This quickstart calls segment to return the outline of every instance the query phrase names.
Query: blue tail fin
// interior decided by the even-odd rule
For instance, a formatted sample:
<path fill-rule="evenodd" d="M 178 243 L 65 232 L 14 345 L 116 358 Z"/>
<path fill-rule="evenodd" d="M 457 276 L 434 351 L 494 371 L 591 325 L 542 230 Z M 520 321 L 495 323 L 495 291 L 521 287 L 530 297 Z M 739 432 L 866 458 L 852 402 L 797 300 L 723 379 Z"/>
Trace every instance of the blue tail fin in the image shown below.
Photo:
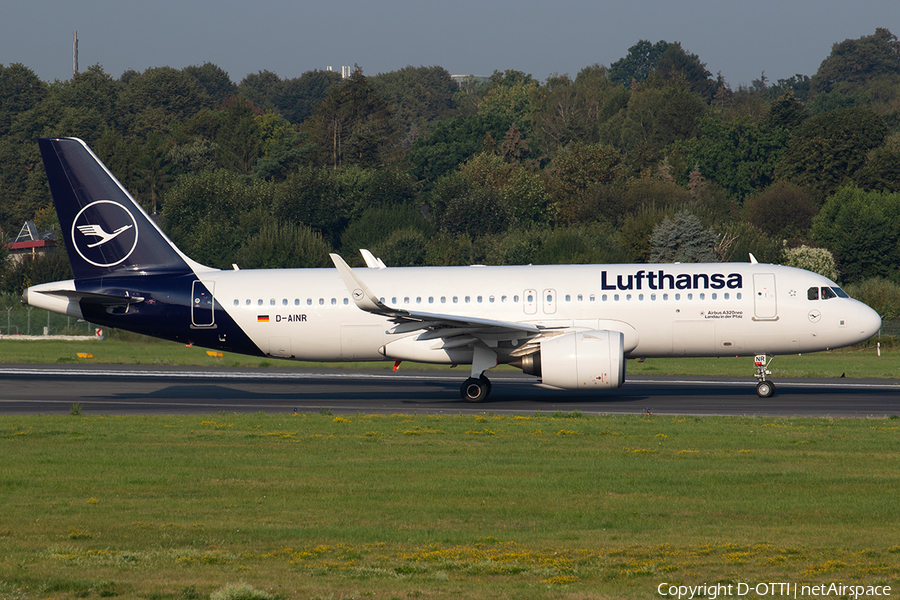
<path fill-rule="evenodd" d="M 211 270 L 187 258 L 166 236 L 82 140 L 74 138 L 38 139 L 39 145 L 75 279 L 86 279 L 114 275 L 161 273 L 180 274 Z"/>

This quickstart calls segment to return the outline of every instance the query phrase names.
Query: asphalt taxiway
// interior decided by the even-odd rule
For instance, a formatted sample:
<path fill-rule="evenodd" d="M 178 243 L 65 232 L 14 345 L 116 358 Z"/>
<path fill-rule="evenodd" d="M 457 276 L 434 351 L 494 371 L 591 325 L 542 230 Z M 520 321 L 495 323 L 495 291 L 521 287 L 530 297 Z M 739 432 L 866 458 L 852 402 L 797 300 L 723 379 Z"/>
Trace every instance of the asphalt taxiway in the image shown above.
<path fill-rule="evenodd" d="M 68 413 L 78 403 L 85 414 L 211 414 L 219 411 L 281 413 L 330 411 L 334 413 L 416 412 L 421 413 L 527 413 L 577 410 L 587 414 L 626 413 L 793 416 L 880 417 L 900 414 L 900 381 L 883 379 L 774 379 L 778 392 L 770 399 L 757 398 L 754 378 L 637 376 L 628 379 L 622 388 L 610 392 L 592 393 L 548 391 L 535 386 L 535 378 L 512 372 L 491 373 L 492 393 L 484 403 L 472 404 L 460 400 L 459 387 L 469 370 L 407 371 L 284 368 L 254 369 L 102 365 L 60 365 L 8 364 L 0 366 L 0 414 Z"/>

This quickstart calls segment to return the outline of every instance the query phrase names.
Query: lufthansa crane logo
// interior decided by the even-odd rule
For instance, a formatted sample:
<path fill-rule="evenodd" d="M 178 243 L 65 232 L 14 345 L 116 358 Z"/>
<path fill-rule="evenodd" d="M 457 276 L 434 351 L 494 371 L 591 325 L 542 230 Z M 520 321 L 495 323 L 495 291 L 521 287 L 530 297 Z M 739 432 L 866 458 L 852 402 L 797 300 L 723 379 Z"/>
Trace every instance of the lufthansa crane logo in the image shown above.
<path fill-rule="evenodd" d="M 75 249 L 84 260 L 97 267 L 113 267 L 125 261 L 135 250 L 138 240 L 138 229 L 136 221 L 132 213 L 122 205 L 111 200 L 98 200 L 81 209 L 73 222 L 71 236 Z"/>

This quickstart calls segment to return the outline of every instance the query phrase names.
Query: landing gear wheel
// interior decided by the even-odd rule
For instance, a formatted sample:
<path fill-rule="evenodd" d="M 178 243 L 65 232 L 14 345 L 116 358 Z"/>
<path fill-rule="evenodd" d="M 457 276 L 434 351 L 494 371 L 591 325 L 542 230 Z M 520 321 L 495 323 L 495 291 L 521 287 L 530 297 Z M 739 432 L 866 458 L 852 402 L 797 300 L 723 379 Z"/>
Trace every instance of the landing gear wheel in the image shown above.
<path fill-rule="evenodd" d="M 775 392 L 775 385 L 770 381 L 760 381 L 756 387 L 757 393 L 760 398 L 768 398 L 773 396 Z"/>
<path fill-rule="evenodd" d="M 482 376 L 481 378 L 467 378 L 460 388 L 462 400 L 475 403 L 483 401 L 489 395 L 491 386 L 490 382 L 487 378 Z"/>
<path fill-rule="evenodd" d="M 479 378 L 482 383 L 486 386 L 486 395 L 490 395 L 492 388 L 492 384 L 488 378 L 483 374 L 479 377 Z"/>

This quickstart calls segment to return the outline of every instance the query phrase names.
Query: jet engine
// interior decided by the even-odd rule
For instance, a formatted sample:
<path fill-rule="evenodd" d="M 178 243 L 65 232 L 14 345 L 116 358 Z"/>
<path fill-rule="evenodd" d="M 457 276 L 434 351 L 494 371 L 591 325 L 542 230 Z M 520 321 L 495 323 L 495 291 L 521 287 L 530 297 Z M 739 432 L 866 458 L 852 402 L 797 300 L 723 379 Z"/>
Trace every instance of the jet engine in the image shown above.
<path fill-rule="evenodd" d="M 621 332 L 605 330 L 590 330 L 570 333 L 544 340 L 540 344 L 540 351 L 519 358 L 510 364 L 520 368 L 527 374 L 540 376 L 545 387 L 569 390 L 593 390 L 618 389 L 625 381 L 624 337 Z"/>

